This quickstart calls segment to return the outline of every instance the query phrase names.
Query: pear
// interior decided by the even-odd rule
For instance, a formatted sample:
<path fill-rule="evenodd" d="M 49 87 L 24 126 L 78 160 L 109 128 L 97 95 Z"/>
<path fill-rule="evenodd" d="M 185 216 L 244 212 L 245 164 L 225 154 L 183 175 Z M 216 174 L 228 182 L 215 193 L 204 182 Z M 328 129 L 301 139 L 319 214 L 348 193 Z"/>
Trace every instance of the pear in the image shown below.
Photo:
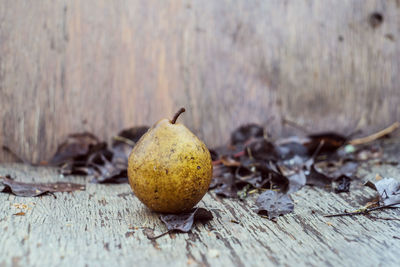
<path fill-rule="evenodd" d="M 212 178 L 212 162 L 210 154 L 205 144 L 183 125 L 175 122 L 179 115 L 186 110 L 182 107 L 175 115 L 171 121 L 167 119 L 163 119 L 159 121 L 144 134 L 134 147 L 129 157 L 128 164 L 128 176 L 130 185 L 134 193 L 139 199 L 143 203 L 149 208 L 154 211 L 164 213 L 178 213 L 188 211 L 200 201 L 207 191 Z"/>

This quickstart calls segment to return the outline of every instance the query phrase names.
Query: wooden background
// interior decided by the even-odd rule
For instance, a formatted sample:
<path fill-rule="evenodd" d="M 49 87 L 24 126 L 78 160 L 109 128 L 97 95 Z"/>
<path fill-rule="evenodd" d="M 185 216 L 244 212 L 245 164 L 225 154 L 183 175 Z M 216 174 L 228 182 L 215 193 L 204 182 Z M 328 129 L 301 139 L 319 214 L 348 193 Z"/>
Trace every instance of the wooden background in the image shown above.
<path fill-rule="evenodd" d="M 286 117 L 305 125 L 313 130 L 338 130 L 348 133 L 359 127 L 369 133 L 400 119 L 400 67 L 400 1 L 391 0 L 315 1 L 298 0 L 294 1 L 275 0 L 261 1 L 122 1 L 91 0 L 81 1 L 0 1 L 0 143 L 6 145 L 23 157 L 34 162 L 49 158 L 68 133 L 87 130 L 107 139 L 124 127 L 152 123 L 160 118 L 169 117 L 182 105 L 189 109 L 181 119 L 210 146 L 226 142 L 231 130 L 241 124 L 248 122 L 264 123 L 273 134 L 288 134 L 292 129 L 281 126 L 281 118 Z M 12 160 L 11 156 L 1 151 L 0 161 Z"/>

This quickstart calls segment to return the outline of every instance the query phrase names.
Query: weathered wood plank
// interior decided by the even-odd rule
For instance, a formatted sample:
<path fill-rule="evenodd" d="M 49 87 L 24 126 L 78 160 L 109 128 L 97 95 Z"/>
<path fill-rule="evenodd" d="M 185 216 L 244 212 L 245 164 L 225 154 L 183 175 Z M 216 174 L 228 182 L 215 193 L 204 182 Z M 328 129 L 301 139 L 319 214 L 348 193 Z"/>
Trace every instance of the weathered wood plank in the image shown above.
<path fill-rule="evenodd" d="M 374 220 L 364 216 L 326 218 L 321 215 L 356 209 L 375 197 L 376 193 L 369 188 L 362 186 L 363 180 L 375 180 L 375 173 L 400 179 L 400 171 L 397 165 L 378 165 L 371 162 L 362 166 L 358 172 L 360 180 L 352 183 L 351 193 L 335 194 L 322 189 L 307 187 L 292 195 L 296 204 L 294 213 L 279 218 L 276 224 L 257 215 L 252 211 L 253 197 L 243 202 L 236 200 L 220 199 L 212 192 L 208 193 L 200 204 L 213 212 L 215 219 L 206 225 L 197 225 L 190 234 L 171 234 L 152 242 L 146 238 L 143 227 L 153 228 L 156 235 L 167 230 L 156 215 L 150 212 L 134 197 L 128 185 L 101 185 L 87 183 L 87 191 L 70 193 L 56 193 L 57 199 L 50 196 L 34 198 L 23 198 L 0 193 L 0 266 L 8 266 L 12 264 L 35 266 L 104 266 L 108 265 L 129 266 L 133 265 L 144 266 L 253 266 L 278 265 L 303 266 L 398 266 L 400 262 L 399 252 L 400 246 L 400 221 Z M 1 164 L 0 175 L 9 174 L 25 181 L 55 181 L 64 180 L 86 183 L 84 178 L 76 177 L 61 178 L 54 169 L 33 167 L 17 164 Z M 385 157 L 390 160 L 398 159 L 400 141 L 387 141 Z M 400 218 L 400 209 L 379 212 L 379 216 Z M 12 215 L 22 210 L 15 206 L 22 203 L 29 207 L 25 216 Z M 240 224 L 232 223 L 231 219 L 240 221 Z"/>
<path fill-rule="evenodd" d="M 295 119 L 313 129 L 337 129 L 352 132 L 357 126 L 367 130 L 375 130 L 400 119 L 399 69 L 400 6 L 398 0 L 353 0 L 338 4 L 335 0 L 323 1 L 200 1 L 111 1 L 50 1 L 39 4 L 31 1 L 14 0 L 0 2 L 0 143 L 8 145 L 20 155 L 35 162 L 48 159 L 67 134 L 78 131 L 91 131 L 103 138 L 109 138 L 123 127 L 141 124 L 150 124 L 163 117 L 170 116 L 182 105 L 189 109 L 182 120 L 210 146 L 224 143 L 232 129 L 246 122 L 268 123 L 268 129 L 278 134 L 289 129 L 281 129 L 280 120 L 283 116 Z M 373 12 L 381 13 L 383 21 L 371 26 L 369 18 Z M 0 161 L 13 159 L 0 151 Z"/>

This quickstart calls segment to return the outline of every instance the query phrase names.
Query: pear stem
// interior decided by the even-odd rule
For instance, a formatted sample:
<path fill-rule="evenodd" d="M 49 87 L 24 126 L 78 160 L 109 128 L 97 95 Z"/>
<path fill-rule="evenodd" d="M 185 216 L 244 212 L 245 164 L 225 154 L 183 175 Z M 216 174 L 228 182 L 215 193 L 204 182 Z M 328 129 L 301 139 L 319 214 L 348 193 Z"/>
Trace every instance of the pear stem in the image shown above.
<path fill-rule="evenodd" d="M 175 123 L 177 119 L 180 115 L 181 114 L 184 112 L 185 112 L 185 108 L 182 107 L 182 108 L 178 110 L 171 121 L 172 124 L 176 124 Z"/>

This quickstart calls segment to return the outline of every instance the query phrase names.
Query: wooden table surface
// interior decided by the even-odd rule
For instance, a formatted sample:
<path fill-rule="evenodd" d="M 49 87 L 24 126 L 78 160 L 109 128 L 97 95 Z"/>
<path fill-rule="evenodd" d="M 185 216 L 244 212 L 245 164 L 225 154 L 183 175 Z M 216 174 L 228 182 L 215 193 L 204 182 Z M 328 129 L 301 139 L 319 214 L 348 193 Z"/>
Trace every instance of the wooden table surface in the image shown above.
<path fill-rule="evenodd" d="M 153 241 L 146 238 L 146 230 L 157 235 L 167 230 L 156 214 L 145 208 L 131 192 L 129 185 L 103 185 L 87 183 L 84 177 L 60 177 L 55 169 L 7 163 L 0 165 L 0 175 L 9 174 L 22 181 L 68 181 L 87 184 L 86 190 L 72 193 L 55 193 L 56 199 L 52 195 L 32 198 L 18 197 L 4 193 L 0 195 L 0 266 L 192 266 L 270 266 L 274 265 L 295 266 L 400 266 L 400 220 L 377 220 L 364 216 L 326 218 L 322 215 L 358 209 L 376 196 L 376 192 L 361 184 L 367 180 L 375 181 L 375 174 L 393 177 L 400 180 L 400 166 L 381 164 L 371 161 L 360 165 L 358 172 L 359 180 L 352 183 L 350 193 L 335 194 L 326 190 L 307 186 L 292 195 L 295 203 L 294 213 L 279 217 L 276 223 L 259 216 L 253 212 L 254 197 L 243 201 L 219 198 L 211 190 L 198 205 L 210 209 L 215 218 L 206 225 L 198 224 L 189 234 L 170 234 Z M 387 140 L 385 146 L 385 158 L 392 161 L 399 159 L 400 140 Z M 400 209 L 373 212 L 374 216 L 400 218 Z M 25 216 L 12 215 L 21 211 L 27 212 Z M 22 204 L 28 205 L 24 210 Z"/>

